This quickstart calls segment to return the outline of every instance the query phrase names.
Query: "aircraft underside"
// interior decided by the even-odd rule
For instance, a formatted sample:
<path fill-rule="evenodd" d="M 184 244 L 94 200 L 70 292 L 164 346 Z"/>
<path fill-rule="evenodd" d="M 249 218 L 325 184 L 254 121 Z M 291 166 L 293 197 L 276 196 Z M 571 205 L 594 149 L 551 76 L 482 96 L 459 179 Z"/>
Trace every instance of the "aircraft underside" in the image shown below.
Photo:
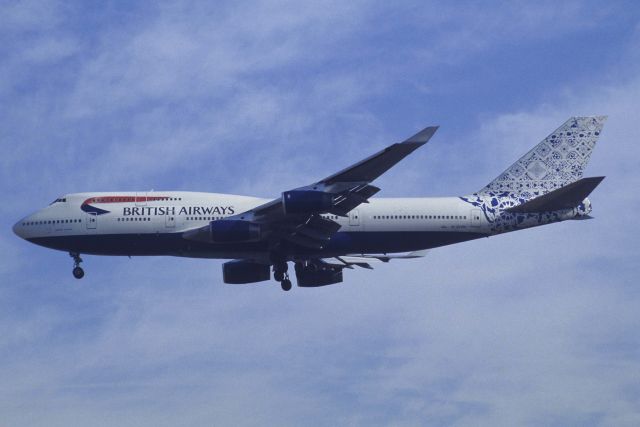
<path fill-rule="evenodd" d="M 174 256 L 219 259 L 235 259 L 239 258 L 259 260 L 263 259 L 268 261 L 270 252 L 269 243 L 264 241 L 258 242 L 231 243 L 219 244 L 185 240 L 180 233 L 160 233 L 156 234 L 118 234 L 41 237 L 28 239 L 33 243 L 46 247 L 63 251 L 95 255 L 146 256 Z M 434 231 L 396 231 L 394 232 L 338 232 L 322 251 L 296 246 L 292 244 L 280 246 L 279 253 L 288 261 L 312 258 L 320 258 L 352 254 L 391 253 L 407 252 L 434 248 L 487 236 L 478 232 Z"/>

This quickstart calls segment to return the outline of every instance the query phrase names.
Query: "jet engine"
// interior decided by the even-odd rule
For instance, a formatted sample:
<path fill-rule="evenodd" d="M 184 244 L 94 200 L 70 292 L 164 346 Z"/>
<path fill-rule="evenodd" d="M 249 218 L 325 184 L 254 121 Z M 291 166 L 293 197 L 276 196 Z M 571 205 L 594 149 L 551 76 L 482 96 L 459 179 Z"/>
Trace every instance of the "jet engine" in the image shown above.
<path fill-rule="evenodd" d="M 325 212 L 332 207 L 333 196 L 332 194 L 319 191 L 292 190 L 282 193 L 282 199 L 284 210 L 286 214 L 303 214 Z"/>
<path fill-rule="evenodd" d="M 311 264 L 295 263 L 295 269 L 298 286 L 301 287 L 317 287 L 329 285 L 342 282 L 343 278 L 342 268 L 330 266 Z"/>
<path fill-rule="evenodd" d="M 243 284 L 270 280 L 270 266 L 267 264 L 263 264 L 242 260 L 237 261 L 231 261 L 223 264 L 223 279 L 224 283 L 233 284 Z"/>
<path fill-rule="evenodd" d="M 240 220 L 218 220 L 210 223 L 210 237 L 212 242 L 239 242 L 260 240 L 261 236 L 261 226 L 252 222 Z"/>

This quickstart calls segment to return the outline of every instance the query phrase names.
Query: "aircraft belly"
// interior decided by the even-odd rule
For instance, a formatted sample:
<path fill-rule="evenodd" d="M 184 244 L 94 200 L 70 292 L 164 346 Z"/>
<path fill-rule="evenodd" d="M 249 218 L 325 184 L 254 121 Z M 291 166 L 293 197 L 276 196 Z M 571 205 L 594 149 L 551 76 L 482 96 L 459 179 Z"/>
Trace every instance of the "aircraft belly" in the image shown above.
<path fill-rule="evenodd" d="M 102 255 L 145 256 L 164 255 L 203 258 L 213 258 L 228 259 L 265 257 L 268 251 L 268 242 L 251 242 L 216 244 L 185 240 L 180 233 L 155 233 L 151 234 L 111 234 L 38 237 L 29 239 L 33 243 L 53 249 L 88 254 Z M 338 232 L 323 250 L 316 250 L 298 247 L 291 245 L 282 249 L 291 257 L 304 256 L 326 256 L 356 253 L 383 253 L 404 252 L 438 247 L 487 236 L 484 233 L 449 231 L 385 231 L 369 232 Z"/>
<path fill-rule="evenodd" d="M 486 236 L 486 234 L 471 232 L 441 231 L 369 231 L 367 232 L 349 232 L 337 233 L 325 249 L 326 252 L 342 254 L 353 253 L 382 253 L 405 252 L 438 247 L 470 240 Z"/>
<path fill-rule="evenodd" d="M 244 257 L 248 254 L 267 253 L 267 242 L 251 242 L 231 244 L 213 244 L 186 240 L 182 237 L 182 233 L 154 233 L 152 234 L 111 234 L 44 237 L 28 239 L 33 243 L 50 248 L 66 251 L 97 255 L 152 256 L 164 255 L 203 258 L 229 258 Z"/>

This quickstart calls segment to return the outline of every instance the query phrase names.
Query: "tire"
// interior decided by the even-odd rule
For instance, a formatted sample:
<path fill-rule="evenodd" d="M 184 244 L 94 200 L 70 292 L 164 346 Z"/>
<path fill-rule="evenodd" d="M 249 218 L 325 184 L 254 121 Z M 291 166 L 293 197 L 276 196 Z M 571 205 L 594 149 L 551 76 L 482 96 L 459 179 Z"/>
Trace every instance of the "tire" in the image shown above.
<path fill-rule="evenodd" d="M 84 276 L 84 270 L 80 267 L 75 267 L 72 272 L 74 277 L 77 279 L 82 279 Z"/>
<path fill-rule="evenodd" d="M 281 287 L 283 291 L 287 291 L 291 290 L 292 286 L 292 284 L 290 280 L 288 279 L 284 279 L 286 280 L 281 281 Z"/>

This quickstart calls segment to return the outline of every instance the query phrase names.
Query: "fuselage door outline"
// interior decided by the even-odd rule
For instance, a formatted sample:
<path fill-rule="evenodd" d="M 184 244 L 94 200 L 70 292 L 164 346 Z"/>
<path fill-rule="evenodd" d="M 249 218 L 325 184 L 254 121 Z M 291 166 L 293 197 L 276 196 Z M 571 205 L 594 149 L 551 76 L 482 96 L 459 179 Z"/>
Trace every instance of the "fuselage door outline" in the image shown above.
<path fill-rule="evenodd" d="M 87 213 L 85 217 L 86 225 L 87 230 L 96 230 L 97 228 L 97 221 L 98 215 L 94 213 Z"/>
<path fill-rule="evenodd" d="M 137 192 L 136 194 L 135 201 L 135 205 L 138 206 L 146 206 L 147 202 L 147 193 L 145 192 Z"/>
<path fill-rule="evenodd" d="M 359 226 L 360 224 L 360 222 L 359 213 L 357 209 L 355 209 L 350 212 L 349 213 L 349 225 L 352 226 Z"/>
<path fill-rule="evenodd" d="M 472 209 L 470 212 L 470 225 L 473 227 L 480 227 L 481 225 L 481 221 L 482 211 L 479 209 Z"/>

